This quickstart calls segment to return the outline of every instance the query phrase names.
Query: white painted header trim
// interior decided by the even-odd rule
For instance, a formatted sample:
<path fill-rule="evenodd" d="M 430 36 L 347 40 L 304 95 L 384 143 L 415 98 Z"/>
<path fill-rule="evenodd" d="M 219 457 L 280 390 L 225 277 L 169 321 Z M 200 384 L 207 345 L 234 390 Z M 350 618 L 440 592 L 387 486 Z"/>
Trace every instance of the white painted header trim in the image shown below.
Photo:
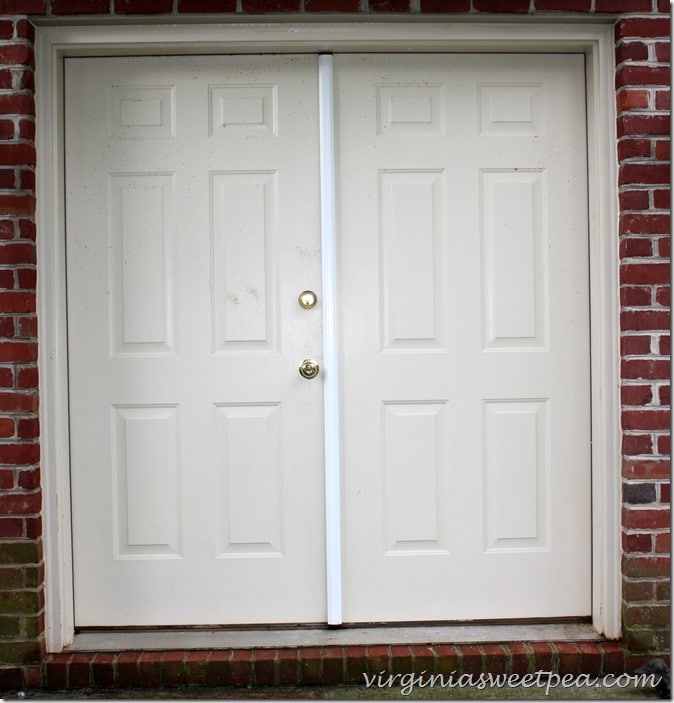
<path fill-rule="evenodd" d="M 384 51 L 407 52 L 567 52 L 590 51 L 600 42 L 612 37 L 611 23 L 594 24 L 535 22 L 508 22 L 504 23 L 420 21 L 408 17 L 406 22 L 288 22 L 270 23 L 248 22 L 217 24 L 183 24 L 159 25 L 137 24 L 81 26 L 44 26 L 37 28 L 40 48 L 46 44 L 64 55 L 91 55 L 171 53 L 256 53 L 268 51 L 309 52 L 379 52 Z"/>
<path fill-rule="evenodd" d="M 614 71 L 612 18 L 604 18 L 607 24 L 598 24 L 596 19 L 555 23 L 524 20 L 502 22 L 417 20 L 406 16 L 405 21 L 357 22 L 329 21 L 265 22 L 255 21 L 197 24 L 82 24 L 59 26 L 45 23 L 38 27 L 36 44 L 38 132 L 38 309 L 39 313 L 42 445 L 44 488 L 47 648 L 58 653 L 73 640 L 74 622 L 71 565 L 68 438 L 67 349 L 65 310 L 64 210 L 63 173 L 62 61 L 65 56 L 293 52 L 554 52 L 583 52 L 587 56 L 588 110 L 593 377 L 593 624 L 597 631 L 612 639 L 620 636 L 620 479 L 618 373 L 617 203 Z"/>

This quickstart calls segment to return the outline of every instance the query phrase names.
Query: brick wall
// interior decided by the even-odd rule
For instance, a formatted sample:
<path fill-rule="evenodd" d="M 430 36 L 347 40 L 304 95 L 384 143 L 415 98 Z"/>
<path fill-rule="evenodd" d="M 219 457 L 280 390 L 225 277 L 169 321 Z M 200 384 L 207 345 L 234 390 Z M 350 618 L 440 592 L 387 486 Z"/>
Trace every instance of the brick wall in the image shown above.
<path fill-rule="evenodd" d="M 552 15 L 562 20 L 566 13 L 616 13 L 616 84 L 620 219 L 620 255 L 623 524 L 623 617 L 626 648 L 645 654 L 669 649 L 670 498 L 669 271 L 670 243 L 669 182 L 669 0 L 0 0 L 0 687 L 37 685 L 44 670 L 43 578 L 38 406 L 35 238 L 35 150 L 33 30 L 29 16 L 61 15 L 158 15 L 165 20 L 172 14 L 211 13 L 317 12 L 470 14 L 472 18 L 484 13 Z"/>

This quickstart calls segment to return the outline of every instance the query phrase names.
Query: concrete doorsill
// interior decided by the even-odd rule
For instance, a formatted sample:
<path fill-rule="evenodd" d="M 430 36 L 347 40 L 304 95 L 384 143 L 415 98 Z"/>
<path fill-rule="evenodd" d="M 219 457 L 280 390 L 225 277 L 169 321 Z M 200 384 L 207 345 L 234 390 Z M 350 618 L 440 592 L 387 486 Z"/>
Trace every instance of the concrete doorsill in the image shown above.
<path fill-rule="evenodd" d="M 324 628 L 250 629 L 184 629 L 93 631 L 77 633 L 72 643 L 65 651 L 101 651 L 195 649 L 234 649 L 379 645 L 415 645 L 534 641 L 599 641 L 601 637 L 592 625 L 580 623 L 556 623 L 552 624 L 508 624 L 352 627 L 332 629 Z"/>

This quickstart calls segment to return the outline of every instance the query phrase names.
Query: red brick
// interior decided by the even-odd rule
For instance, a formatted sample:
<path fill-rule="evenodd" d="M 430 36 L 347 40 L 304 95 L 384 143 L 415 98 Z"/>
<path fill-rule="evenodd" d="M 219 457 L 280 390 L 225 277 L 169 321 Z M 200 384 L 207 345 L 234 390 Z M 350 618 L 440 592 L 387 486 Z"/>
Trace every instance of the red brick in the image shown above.
<path fill-rule="evenodd" d="M 671 435 L 668 434 L 657 437 L 656 452 L 657 454 L 670 456 L 671 452 Z"/>
<path fill-rule="evenodd" d="M 621 362 L 621 377 L 624 379 L 640 379 L 667 380 L 669 377 L 669 362 L 665 360 L 633 359 L 626 359 Z"/>
<path fill-rule="evenodd" d="M 620 239 L 619 254 L 621 259 L 630 258 L 650 258 L 653 254 L 653 240 L 649 237 L 624 237 Z"/>
<path fill-rule="evenodd" d="M 576 674 L 580 672 L 581 653 L 577 644 L 570 642 L 556 642 L 554 645 L 558 655 L 558 674 Z"/>
<path fill-rule="evenodd" d="M 616 66 L 628 61 L 647 61 L 649 57 L 649 53 L 647 45 L 639 41 L 629 41 L 625 42 L 620 42 L 615 49 Z"/>
<path fill-rule="evenodd" d="M 623 621 L 628 626 L 660 626 L 669 625 L 670 621 L 669 605 L 641 604 L 643 605 L 627 605 L 623 610 Z"/>
<path fill-rule="evenodd" d="M 663 185 L 669 184 L 669 164 L 665 164 L 657 163 L 653 164 L 645 163 L 634 163 L 628 162 L 621 165 L 619 169 L 619 184 L 622 185 L 652 184 Z"/>
<path fill-rule="evenodd" d="M 482 670 L 482 654 L 479 646 L 475 645 L 462 645 L 460 649 L 462 656 L 462 673 L 467 674 L 474 674 L 479 675 Z"/>
<path fill-rule="evenodd" d="M 39 397 L 37 392 L 28 392 L 20 393 L 0 390 L 0 412 L 36 412 L 39 408 Z"/>
<path fill-rule="evenodd" d="M 9 388 L 13 387 L 14 383 L 13 379 L 14 377 L 14 369 L 11 367 L 0 367 L 0 388 Z"/>
<path fill-rule="evenodd" d="M 0 469 L 0 490 L 11 490 L 14 486 L 14 477 L 15 479 L 14 471 L 10 469 Z"/>
<path fill-rule="evenodd" d="M 503 645 L 497 644 L 484 644 L 482 647 L 484 654 L 484 670 L 489 673 L 498 674 L 507 673 L 507 655 L 506 650 Z"/>
<path fill-rule="evenodd" d="M 671 258 L 671 236 L 667 236 L 665 237 L 661 237 L 657 239 L 658 249 L 658 256 L 665 258 Z"/>
<path fill-rule="evenodd" d="M 437 672 L 446 676 L 452 674 L 459 675 L 461 672 L 461 654 L 457 645 L 438 644 L 436 647 L 436 660 Z M 405 673 L 404 670 L 399 673 Z"/>
<path fill-rule="evenodd" d="M 321 649 L 317 648 L 301 648 L 299 653 L 300 659 L 300 680 L 303 685 L 319 685 L 322 680 L 322 660 Z"/>
<path fill-rule="evenodd" d="M 247 686 L 253 683 L 253 662 L 252 651 L 246 650 L 233 650 L 229 664 L 230 668 L 229 681 L 230 685 L 239 686 Z"/>
<path fill-rule="evenodd" d="M 40 688 L 42 685 L 42 666 L 40 665 L 33 666 L 27 665 L 22 666 L 23 678 L 24 679 L 22 688 L 31 690 Z"/>
<path fill-rule="evenodd" d="M 18 221 L 19 231 L 19 238 L 34 241 L 36 240 L 36 227 L 35 223 L 28 219 L 22 219 Z"/>
<path fill-rule="evenodd" d="M 643 110 L 648 108 L 649 104 L 649 93 L 645 90 L 631 90 L 627 89 L 619 92 L 616 99 L 618 112 L 620 115 L 620 113 L 632 110 Z"/>
<path fill-rule="evenodd" d="M 590 642 L 579 642 L 578 646 L 581 652 L 581 672 L 595 672 L 600 673 L 602 664 L 602 653 L 598 643 Z"/>
<path fill-rule="evenodd" d="M 621 644 L 616 642 L 600 642 L 600 648 L 603 654 L 602 674 L 620 674 L 625 673 L 624 650 Z"/>
<path fill-rule="evenodd" d="M 671 220 L 669 215 L 655 214 L 631 213 L 626 213 L 620 217 L 620 234 L 668 234 L 671 226 Z"/>
<path fill-rule="evenodd" d="M 25 515 L 36 514 L 40 512 L 42 507 L 42 498 L 39 492 L 34 493 L 16 494 L 10 494 L 0 495 L 0 514 L 9 516 L 14 515 Z"/>
<path fill-rule="evenodd" d="M 627 12 L 650 12 L 652 8 L 651 0 L 596 0 L 595 9 L 596 12 L 618 13 Z"/>
<path fill-rule="evenodd" d="M 671 53 L 670 44 L 667 40 L 667 42 L 655 42 L 655 53 L 656 61 L 663 63 L 670 63 L 671 57 Z"/>
<path fill-rule="evenodd" d="M 652 400 L 652 393 L 651 386 L 643 385 L 635 385 L 631 386 L 621 386 L 621 401 L 624 406 L 629 406 L 648 405 Z"/>
<path fill-rule="evenodd" d="M 184 659 L 186 653 L 182 651 L 170 651 L 164 653 L 163 660 L 163 670 L 162 685 L 169 687 L 175 687 L 183 685 L 187 683 L 186 678 Z"/>
<path fill-rule="evenodd" d="M 446 0 L 421 0 L 420 9 L 422 13 L 435 13 L 439 12 L 448 13 L 452 13 L 469 12 L 471 8 L 471 0 L 454 0 L 450 3 Z"/>
<path fill-rule="evenodd" d="M 244 13 L 291 12 L 299 12 L 301 7 L 301 0 L 242 0 L 242 8 Z"/>
<path fill-rule="evenodd" d="M 625 580 L 623 583 L 623 599 L 627 602 L 632 602 L 649 601 L 653 600 L 654 592 L 654 581 L 637 581 Z"/>
<path fill-rule="evenodd" d="M 651 553 L 653 545 L 651 534 L 639 533 L 630 534 L 624 533 L 622 536 L 622 547 L 624 552 L 632 554 L 637 553 Z"/>
<path fill-rule="evenodd" d="M 24 523 L 22 518 L 12 518 L 0 517 L 0 537 L 5 538 L 13 538 L 24 537 Z"/>
<path fill-rule="evenodd" d="M 369 9 L 373 12 L 393 12 L 408 13 L 410 10 L 410 0 L 369 0 Z"/>
<path fill-rule="evenodd" d="M 85 688 L 91 686 L 90 663 L 91 655 L 83 653 L 76 653 L 72 655 L 69 665 L 69 686 L 75 688 Z"/>
<path fill-rule="evenodd" d="M 655 96 L 655 109 L 659 111 L 669 111 L 671 108 L 671 92 L 668 90 L 657 90 Z"/>
<path fill-rule="evenodd" d="M 0 0 L 0 12 L 7 14 L 21 14 L 38 15 L 45 14 L 47 4 L 46 0 Z"/>
<path fill-rule="evenodd" d="M 530 663 L 530 658 L 531 652 L 529 646 L 523 642 L 511 642 L 506 645 L 508 651 L 510 655 L 509 673 L 517 674 L 521 676 L 530 672 L 531 668 Z"/>
<path fill-rule="evenodd" d="M 212 652 L 208 662 L 207 675 L 207 682 L 209 686 L 214 686 L 218 687 L 228 685 L 230 680 L 229 673 L 229 665 L 230 651 L 219 651 L 217 650 Z"/>
<path fill-rule="evenodd" d="M 473 5 L 474 9 L 481 12 L 498 13 L 528 13 L 529 9 L 529 0 L 473 0 Z"/>
<path fill-rule="evenodd" d="M 641 434 L 637 435 L 623 435 L 622 440 L 622 453 L 626 456 L 631 456 L 651 454 L 653 451 L 653 444 L 650 434 Z"/>
<path fill-rule="evenodd" d="M 114 0 L 114 12 L 120 14 L 147 14 L 168 13 L 172 12 L 173 6 L 172 0 Z"/>
<path fill-rule="evenodd" d="M 665 284 L 669 284 L 669 265 L 664 263 L 628 263 L 621 265 L 620 272 L 621 284 L 626 285 L 642 285 Z M 21 310 L 16 310 L 12 312 L 21 312 Z M 3 308 L 0 304 L 0 311 Z M 10 310 L 5 311 L 10 313 Z M 0 296 L 0 303 L 2 299 Z"/>
<path fill-rule="evenodd" d="M 5 290 L 10 290 L 15 288 L 15 269 L 8 269 L 6 270 L 0 270 L 0 289 Z"/>
<path fill-rule="evenodd" d="M 670 325 L 669 312 L 665 310 L 624 310 L 619 317 L 622 331 L 663 331 L 669 329 Z"/>
<path fill-rule="evenodd" d="M 634 86 L 669 86 L 669 68 L 662 66 L 635 64 L 626 63 L 621 65 L 616 72 L 616 88 L 629 85 Z"/>
<path fill-rule="evenodd" d="M 33 66 L 34 62 L 34 55 L 32 46 L 27 43 L 17 43 L 15 44 L 0 44 L 0 64 L 7 66 Z M 19 95 L 7 94 L 0 97 L 0 112 L 19 114 L 35 114 L 34 107 L 34 101 L 31 95 Z"/>
<path fill-rule="evenodd" d="M 103 652 L 98 652 L 92 661 L 91 666 L 92 685 L 96 687 L 105 688 L 111 688 L 115 687 L 114 666 L 115 655 Z"/>
<path fill-rule="evenodd" d="M 284 685 L 296 685 L 299 681 L 299 666 L 298 651 L 295 649 L 278 649 L 278 664 L 279 684 Z"/>
<path fill-rule="evenodd" d="M 37 316 L 22 316 L 17 318 L 18 328 L 17 333 L 17 337 L 22 338 L 26 338 L 37 339 L 38 331 Z"/>
<path fill-rule="evenodd" d="M 553 665 L 554 651 L 551 644 L 546 642 L 530 642 L 529 644 L 532 654 L 534 671 L 542 670 L 547 671 L 553 671 Z"/>
<path fill-rule="evenodd" d="M 0 140 L 9 140 L 14 138 L 15 130 L 15 126 L 13 121 L 8 119 L 0 120 Z"/>
<path fill-rule="evenodd" d="M 18 477 L 18 488 L 25 490 L 32 490 L 40 488 L 41 484 L 40 475 L 41 473 L 39 468 L 20 471 Z"/>
<path fill-rule="evenodd" d="M 20 39 L 27 39 L 33 45 L 35 41 L 35 26 L 29 19 L 20 19 L 16 21 L 16 36 Z"/>
<path fill-rule="evenodd" d="M 378 674 L 380 671 L 389 669 L 389 654 L 388 647 L 380 645 L 375 646 L 367 646 L 367 669 L 362 671 L 366 671 L 370 674 Z"/>
<path fill-rule="evenodd" d="M 651 346 L 651 334 L 631 335 L 624 334 L 621 338 L 620 352 L 622 356 L 646 356 L 650 354 Z M 635 289 L 622 287 L 621 292 L 621 302 L 626 305 L 629 304 L 633 305 L 638 304 L 643 305 L 650 301 L 650 289 L 648 289 L 648 302 L 642 289 Z"/>
<path fill-rule="evenodd" d="M 349 646 L 344 649 L 345 655 L 345 683 L 364 684 L 363 673 L 367 671 L 367 652 L 365 647 L 353 646 Z"/>
<path fill-rule="evenodd" d="M 188 685 L 206 685 L 207 681 L 208 666 L 210 655 L 209 651 L 201 650 L 203 651 L 188 651 L 186 657 L 186 677 Z"/>
<path fill-rule="evenodd" d="M 24 242 L 12 242 L 8 243 L 0 244 L 0 265 L 19 264 L 36 264 L 35 247 L 34 243 Z"/>
<path fill-rule="evenodd" d="M 360 0 L 305 0 L 304 6 L 306 12 L 358 12 L 360 8 Z"/>
<path fill-rule="evenodd" d="M 669 308 L 671 305 L 671 286 L 661 286 L 656 288 L 656 304 Z"/>
<path fill-rule="evenodd" d="M 40 428 L 39 425 L 39 419 L 35 418 L 29 419 L 19 419 L 17 423 L 17 436 L 21 439 L 30 439 L 39 437 Z"/>
<path fill-rule="evenodd" d="M 16 430 L 15 420 L 11 418 L 0 418 L 0 437 L 6 438 L 13 437 Z"/>
<path fill-rule="evenodd" d="M 82 14 L 109 14 L 110 10 L 110 4 L 109 0 L 51 0 L 51 14 L 57 15 L 60 14 L 71 14 L 75 15 Z"/>
<path fill-rule="evenodd" d="M 5 215 L 33 215 L 35 212 L 35 197 L 32 195 L 20 194 L 22 195 L 12 194 L 0 194 L 0 214 Z"/>
<path fill-rule="evenodd" d="M 18 388 L 38 388 L 38 378 L 39 374 L 37 366 L 30 366 L 28 367 L 19 369 L 19 374 L 17 378 L 16 384 Z"/>
<path fill-rule="evenodd" d="M 640 409 L 638 410 L 631 410 L 623 411 L 621 417 L 623 429 L 630 430 L 646 430 L 650 431 L 665 430 L 670 427 L 670 414 L 668 410 L 656 410 Z"/>
<path fill-rule="evenodd" d="M 410 648 L 413 661 L 413 669 L 415 673 L 419 674 L 425 670 L 429 674 L 433 672 L 435 660 L 435 652 L 431 646 L 419 645 L 412 645 Z"/>
<path fill-rule="evenodd" d="M 340 647 L 326 647 L 323 652 L 323 684 L 328 685 L 341 684 L 344 680 L 344 660 L 343 649 Z"/>
<path fill-rule="evenodd" d="M 161 686 L 162 662 L 162 654 L 159 652 L 143 652 L 140 658 L 138 668 L 138 683 L 140 687 L 157 688 Z"/>
<path fill-rule="evenodd" d="M 668 527 L 670 523 L 670 516 L 668 510 L 655 508 L 647 509 L 635 509 L 624 507 L 622 509 L 622 524 L 624 528 L 629 529 L 643 530 L 652 529 L 664 529 Z"/>
<path fill-rule="evenodd" d="M 627 38 L 640 38 L 669 37 L 670 33 L 669 17 L 656 18 L 630 17 L 619 19 L 615 27 L 615 33 L 616 41 Z"/>
<path fill-rule="evenodd" d="M 223 12 L 231 13 L 236 11 L 236 0 L 178 0 L 178 12 L 183 13 L 200 13 Z"/>
<path fill-rule="evenodd" d="M 14 22 L 10 20 L 0 20 L 0 39 L 5 41 L 14 38 Z"/>
<path fill-rule="evenodd" d="M 68 687 L 67 664 L 68 655 L 53 655 L 47 658 L 45 666 L 45 680 L 46 688 L 51 689 L 64 689 Z"/>
<path fill-rule="evenodd" d="M 139 666 L 140 653 L 136 652 L 121 652 L 118 657 L 116 665 L 117 675 L 117 685 L 121 688 L 133 688 L 138 686 L 139 682 L 138 666 Z"/>
<path fill-rule="evenodd" d="M 660 554 L 665 553 L 669 554 L 671 549 L 670 532 L 655 535 L 655 552 Z"/>
<path fill-rule="evenodd" d="M 14 168 L 8 169 L 0 169 L 0 189 L 11 190 L 16 188 L 16 172 Z"/>
<path fill-rule="evenodd" d="M 255 686 L 272 686 L 277 684 L 276 675 L 276 666 L 277 654 L 276 649 L 259 649 L 254 651 L 254 660 L 255 682 Z"/>
<path fill-rule="evenodd" d="M 591 0 L 535 0 L 535 7 L 536 11 L 579 12 L 588 12 L 591 8 Z"/>
<path fill-rule="evenodd" d="M 654 140 L 655 150 L 654 156 L 657 161 L 669 161 L 671 156 L 671 140 L 666 138 L 664 139 L 658 139 Z"/>
<path fill-rule="evenodd" d="M 659 401 L 660 405 L 667 406 L 671 405 L 671 385 L 666 385 L 659 388 Z M 661 344 L 661 353 L 667 352 L 665 353 L 670 356 L 671 351 L 669 347 L 670 336 L 665 339 L 667 340 L 666 349 L 662 349 L 663 345 Z"/>
<path fill-rule="evenodd" d="M 668 461 L 662 460 L 642 460 L 624 459 L 622 465 L 622 477 L 629 479 L 650 479 L 669 478 L 670 474 L 670 465 Z"/>

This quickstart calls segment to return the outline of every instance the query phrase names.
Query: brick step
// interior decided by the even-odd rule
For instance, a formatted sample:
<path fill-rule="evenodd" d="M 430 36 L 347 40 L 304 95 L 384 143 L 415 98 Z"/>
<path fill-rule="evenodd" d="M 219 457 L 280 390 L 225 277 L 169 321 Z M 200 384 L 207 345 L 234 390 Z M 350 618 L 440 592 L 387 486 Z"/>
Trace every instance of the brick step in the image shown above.
<path fill-rule="evenodd" d="M 615 642 L 516 642 L 499 644 L 462 645 L 442 644 L 423 646 L 416 645 L 332 646 L 317 648 L 292 648 L 162 651 L 82 652 L 48 655 L 43 668 L 43 686 L 50 689 L 87 688 L 115 688 L 199 686 L 259 686 L 365 684 L 364 676 L 416 673 L 454 675 L 487 673 L 500 674 L 533 674 L 539 671 L 567 674 L 586 673 L 596 675 L 625 673 L 627 664 L 637 666 L 639 662 L 629 662 L 622 644 Z"/>

